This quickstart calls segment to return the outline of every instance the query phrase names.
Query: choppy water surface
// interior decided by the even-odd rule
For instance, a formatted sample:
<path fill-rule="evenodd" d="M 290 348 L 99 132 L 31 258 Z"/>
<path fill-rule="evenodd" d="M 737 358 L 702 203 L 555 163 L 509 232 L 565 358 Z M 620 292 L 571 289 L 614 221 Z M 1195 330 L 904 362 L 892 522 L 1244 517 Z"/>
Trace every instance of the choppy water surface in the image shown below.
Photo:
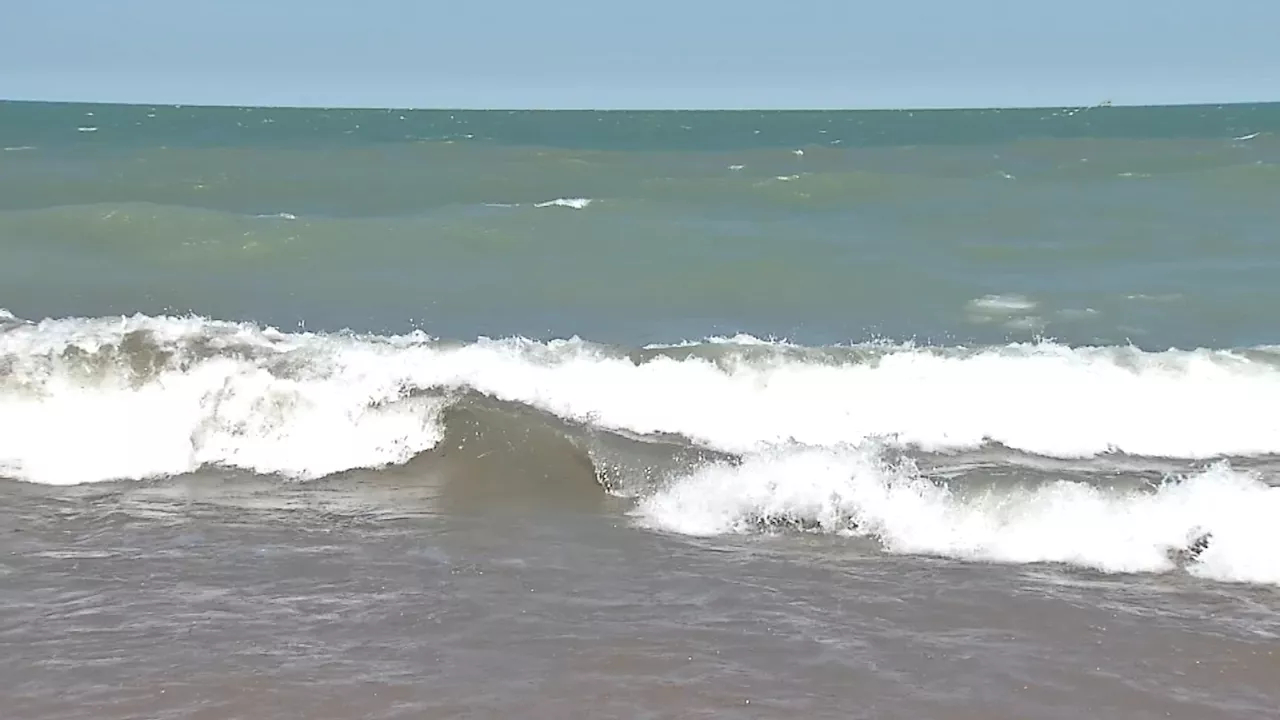
<path fill-rule="evenodd" d="M 821 717 L 890 718 L 1261 718 L 1275 714 L 1279 618 L 1280 343 L 1275 330 L 1280 113 L 1275 106 L 902 113 L 433 113 L 0 104 L 0 536 L 0 694 L 11 718 Z"/>

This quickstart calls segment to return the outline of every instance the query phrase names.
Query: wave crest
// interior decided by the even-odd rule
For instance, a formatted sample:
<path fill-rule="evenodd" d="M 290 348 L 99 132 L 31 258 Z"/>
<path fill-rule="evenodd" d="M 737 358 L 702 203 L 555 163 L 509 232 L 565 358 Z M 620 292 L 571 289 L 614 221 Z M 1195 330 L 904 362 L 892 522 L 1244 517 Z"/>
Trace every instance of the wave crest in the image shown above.
<path fill-rule="evenodd" d="M 634 512 L 645 526 L 684 534 L 713 535 L 783 528 L 873 537 L 891 552 L 1013 563 L 1058 562 L 1113 572 L 1160 572 L 1177 566 L 1176 552 L 1206 533 L 1213 541 L 1188 569 L 1193 573 L 1222 580 L 1280 583 L 1280 559 L 1270 549 L 1280 542 L 1280 526 L 1273 521 L 1280 509 L 1280 489 L 1269 486 L 1254 474 L 1235 471 L 1226 464 L 1144 488 L 1109 487 L 1068 480 L 1024 486 L 993 486 L 956 489 L 926 479 L 910 461 L 888 462 L 872 448 L 788 451 L 754 456 L 739 463 L 713 463 L 697 469 L 640 501 Z"/>
<path fill-rule="evenodd" d="M 814 349 L 756 341 L 628 349 L 603 346 L 578 339 L 541 342 L 518 338 L 448 344 L 420 334 L 393 337 L 298 333 L 204 319 L 136 316 L 116 319 L 6 320 L 0 327 L 0 460 L 7 474 L 36 482 L 63 483 L 184 473 L 203 465 L 225 465 L 301 478 L 402 462 L 440 442 L 439 412 L 457 391 L 471 391 L 552 414 L 572 423 L 639 436 L 674 436 L 713 451 L 747 455 L 796 446 L 837 448 L 873 440 L 946 453 L 997 444 L 1030 454 L 1078 459 L 1113 452 L 1171 458 L 1207 458 L 1280 453 L 1280 421 L 1262 409 L 1280 405 L 1280 358 L 1274 350 L 1145 352 L 1129 347 L 1072 348 L 1048 343 L 965 349 L 878 345 Z"/>

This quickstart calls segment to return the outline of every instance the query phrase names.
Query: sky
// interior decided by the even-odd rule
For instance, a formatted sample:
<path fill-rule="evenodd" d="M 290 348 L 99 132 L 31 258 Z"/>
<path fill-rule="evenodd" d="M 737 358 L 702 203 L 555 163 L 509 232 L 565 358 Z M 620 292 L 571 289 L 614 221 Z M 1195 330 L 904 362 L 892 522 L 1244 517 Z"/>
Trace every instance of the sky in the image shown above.
<path fill-rule="evenodd" d="M 0 9 L 0 98 L 174 104 L 491 108 L 884 108 L 1052 106 L 1280 101 L 1280 0 L 874 0 L 451 0 L 4 0 Z"/>

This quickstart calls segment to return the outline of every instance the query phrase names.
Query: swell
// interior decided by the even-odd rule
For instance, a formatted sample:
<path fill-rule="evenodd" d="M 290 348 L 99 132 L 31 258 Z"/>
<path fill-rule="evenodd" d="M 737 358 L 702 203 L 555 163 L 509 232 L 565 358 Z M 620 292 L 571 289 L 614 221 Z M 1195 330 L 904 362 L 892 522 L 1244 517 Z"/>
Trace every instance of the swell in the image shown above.
<path fill-rule="evenodd" d="M 635 438 L 568 422 L 525 405 L 502 402 L 473 392 L 458 397 L 442 414 L 443 435 L 440 443 L 400 468 L 371 476 L 377 483 L 394 476 L 404 482 L 419 483 L 428 477 L 438 484 L 437 506 L 450 512 L 480 512 L 537 507 L 546 511 L 563 512 L 598 509 L 611 498 L 628 499 L 643 496 L 708 461 L 731 461 L 731 456 L 692 446 L 677 439 Z"/>
<path fill-rule="evenodd" d="M 1280 162 L 1280 135 L 1264 133 L 1244 142 L 1230 138 L 1158 140 L 1052 139 L 971 144 L 858 148 L 820 138 L 778 147 L 675 153 L 658 149 L 593 151 L 438 142 L 344 148 L 233 147 L 202 149 L 143 147 L 110 151 L 48 154 L 40 150 L 7 153 L 0 170 L 0 207 L 10 210 L 139 203 L 199 208 L 251 216 L 287 212 L 306 217 L 387 218 L 499 203 L 531 207 L 561 198 L 603 198 L 615 203 L 641 203 L 710 208 L 761 205 L 756 211 L 838 210 L 844 203 L 864 208 L 887 202 L 909 207 L 923 197 L 982 190 L 999 194 L 1036 184 L 1062 189 L 1087 182 L 1109 188 L 1141 181 L 1209 192 L 1238 189 L 1257 193 L 1276 188 L 1275 168 Z"/>

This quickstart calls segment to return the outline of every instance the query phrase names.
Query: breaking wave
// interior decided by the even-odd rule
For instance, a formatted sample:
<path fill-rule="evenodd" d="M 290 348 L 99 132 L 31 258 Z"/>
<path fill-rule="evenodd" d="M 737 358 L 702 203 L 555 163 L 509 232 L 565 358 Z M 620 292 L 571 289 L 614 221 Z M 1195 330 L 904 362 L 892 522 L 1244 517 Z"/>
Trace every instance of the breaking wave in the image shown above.
<path fill-rule="evenodd" d="M 1280 421 L 1266 409 L 1280 406 L 1280 353 L 1269 349 L 1145 352 L 1129 347 L 1073 348 L 1049 343 L 968 349 L 891 346 L 816 348 L 734 340 L 639 350 L 608 347 L 577 339 L 541 342 L 517 338 L 450 344 L 419 334 L 392 337 L 297 333 L 193 317 L 72 318 L 28 323 L 6 313 L 0 324 L 0 465 L 8 475 L 35 482 L 66 483 L 172 475 L 214 463 L 299 478 L 403 462 L 440 441 L 439 413 L 451 393 L 470 391 L 533 408 L 584 425 L 642 436 L 672 436 L 715 451 L 747 455 L 782 447 L 836 447 L 877 440 L 928 451 L 955 452 L 995 444 L 1026 453 L 1061 458 L 1083 458 L 1109 453 L 1191 459 L 1280 453 Z"/>
<path fill-rule="evenodd" d="M 418 334 L 395 336 L 297 333 L 196 317 L 63 318 L 32 322 L 0 310 L 0 475 L 35 483 L 66 484 L 172 476 L 218 466 L 306 481 L 354 469 L 396 466 L 458 443 L 457 409 L 511 437 L 550 437 L 527 458 L 561 468 L 547 472 L 595 481 L 634 500 L 636 522 L 656 529 L 698 535 L 789 529 L 874 537 L 888 550 L 1007 562 L 1064 562 L 1110 571 L 1162 571 L 1179 564 L 1173 552 L 1205 532 L 1214 539 L 1190 571 L 1221 579 L 1280 584 L 1280 561 L 1264 550 L 1280 541 L 1280 494 L 1261 474 L 1233 469 L 1230 461 L 1280 453 L 1280 351 L 1269 348 L 1146 352 L 1130 347 L 1070 347 L 1049 343 L 973 348 L 931 348 L 887 344 L 818 348 L 740 337 L 640 348 L 610 347 L 576 338 L 543 342 L 520 338 L 449 342 Z M 1175 480 L 1140 487 L 1102 485 L 1065 472 L 1024 485 L 952 484 L 917 466 L 917 457 L 962 459 L 974 451 L 1090 463 L 1105 457 L 1216 461 Z M 611 460 L 629 454 L 636 483 L 609 477 Z M 623 451 L 578 442 L 602 433 L 631 445 Z M 513 411 L 481 411 L 478 402 Z"/>
<path fill-rule="evenodd" d="M 634 511 L 644 525 L 694 536 L 749 532 L 780 527 L 876 538 L 887 551 L 1009 563 L 1058 562 L 1110 572 L 1161 572 L 1180 566 L 1177 554 L 1201 535 L 1212 538 L 1207 548 L 1187 569 L 1194 574 L 1230 581 L 1280 583 L 1280 558 L 1272 550 L 1280 541 L 1280 491 L 1252 473 L 1235 471 L 1223 462 L 1191 475 L 1140 487 L 1109 487 L 1077 480 L 1009 486 L 950 487 L 927 478 L 909 461 L 889 462 L 869 448 L 840 450 L 812 449 L 763 454 L 738 463 L 710 463 L 641 500 Z"/>

